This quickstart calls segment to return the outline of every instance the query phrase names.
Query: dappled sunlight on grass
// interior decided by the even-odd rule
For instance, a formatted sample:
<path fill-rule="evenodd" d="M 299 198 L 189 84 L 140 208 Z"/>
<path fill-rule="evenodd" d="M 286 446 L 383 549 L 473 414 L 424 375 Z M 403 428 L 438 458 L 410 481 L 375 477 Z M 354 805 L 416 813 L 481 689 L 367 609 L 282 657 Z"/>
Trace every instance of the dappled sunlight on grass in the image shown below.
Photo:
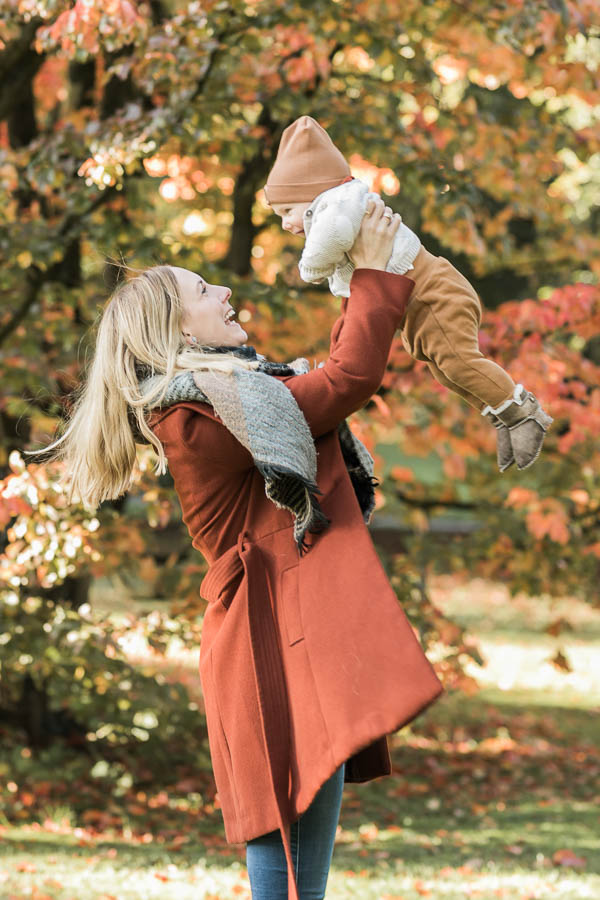
<path fill-rule="evenodd" d="M 327 894 L 328 900 L 466 900 L 596 900 L 600 895 L 600 850 L 597 837 L 600 796 L 600 729 L 594 712 L 600 699 L 600 662 L 594 638 L 596 611 L 574 610 L 582 627 L 556 636 L 544 630 L 556 619 L 550 603 L 526 599 L 508 616 L 501 587 L 488 607 L 481 583 L 471 595 L 448 583 L 448 606 L 469 607 L 468 630 L 480 644 L 485 666 L 469 665 L 481 689 L 470 695 L 448 691 L 410 725 L 390 737 L 393 775 L 364 784 L 346 784 Z M 30 775 L 14 776 L 14 806 L 0 822 L 0 900 L 251 900 L 245 861 L 245 845 L 228 845 L 206 755 L 194 766 L 175 771 L 162 783 L 135 785 L 119 794 L 87 777 L 80 755 L 66 759 L 61 772 L 65 790 L 56 792 L 50 774 L 32 767 Z M 130 662 L 185 685 L 202 711 L 197 649 L 187 650 L 174 642 L 165 658 L 153 652 L 135 628 L 121 642 Z M 571 670 L 549 663 L 559 645 Z"/>
<path fill-rule="evenodd" d="M 512 596 L 507 585 L 478 578 L 472 578 L 456 575 L 431 575 L 428 585 L 433 602 L 452 618 L 472 627 L 478 633 L 500 630 L 505 634 L 514 630 L 520 634 L 543 633 L 548 626 L 559 621 L 563 622 L 568 633 L 569 626 L 583 636 L 600 638 L 600 608 L 594 608 L 590 603 L 574 597 L 557 598 L 546 596 L 533 596 L 521 593 Z"/>
<path fill-rule="evenodd" d="M 14 849 L 9 858 L 4 853 L 0 860 L 0 897 L 4 900 L 19 900 L 27 898 L 34 900 L 120 900 L 146 900 L 168 897 L 179 900 L 230 900 L 251 900 L 247 873 L 242 861 L 228 861 L 227 865 L 187 860 L 180 862 L 168 855 L 149 851 L 142 857 L 126 847 L 89 847 L 87 851 L 65 847 L 61 842 L 44 845 L 14 840 Z"/>
<path fill-rule="evenodd" d="M 518 691 L 528 691 L 531 702 L 535 702 L 534 693 L 539 692 L 538 703 L 554 705 L 562 695 L 570 700 L 570 705 L 588 707 L 600 704 L 600 655 L 598 644 L 567 636 L 562 639 L 541 639 L 534 644 L 525 637 L 522 642 L 487 635 L 478 637 L 479 646 L 487 664 L 483 668 L 472 662 L 466 662 L 465 671 L 477 680 L 480 685 L 498 688 L 501 692 Z M 563 671 L 550 661 L 559 646 L 572 671 Z"/>

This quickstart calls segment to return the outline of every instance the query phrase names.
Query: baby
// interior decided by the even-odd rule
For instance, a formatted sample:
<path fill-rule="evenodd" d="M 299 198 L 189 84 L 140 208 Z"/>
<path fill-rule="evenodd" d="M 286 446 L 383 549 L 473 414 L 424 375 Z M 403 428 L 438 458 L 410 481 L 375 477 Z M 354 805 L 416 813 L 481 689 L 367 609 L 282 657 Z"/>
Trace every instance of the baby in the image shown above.
<path fill-rule="evenodd" d="M 402 222 L 397 231 L 387 270 L 410 277 L 415 283 L 401 332 L 404 347 L 413 358 L 426 361 L 433 376 L 486 416 L 497 430 L 497 463 L 502 473 L 515 461 L 518 469 L 525 469 L 538 458 L 547 429 L 553 420 L 541 407 L 534 395 L 518 384 L 497 364 L 483 356 L 478 346 L 478 333 L 482 312 L 480 300 L 472 286 L 449 261 L 428 252 L 413 231 Z M 284 130 L 276 159 L 264 189 L 267 202 L 281 219 L 283 229 L 307 237 L 299 265 L 301 277 L 310 283 L 328 279 L 331 293 L 347 298 L 354 266 L 348 255 L 360 228 L 368 198 L 375 196 L 361 180 L 352 177 L 348 163 L 321 126 L 311 116 L 303 116 Z"/>

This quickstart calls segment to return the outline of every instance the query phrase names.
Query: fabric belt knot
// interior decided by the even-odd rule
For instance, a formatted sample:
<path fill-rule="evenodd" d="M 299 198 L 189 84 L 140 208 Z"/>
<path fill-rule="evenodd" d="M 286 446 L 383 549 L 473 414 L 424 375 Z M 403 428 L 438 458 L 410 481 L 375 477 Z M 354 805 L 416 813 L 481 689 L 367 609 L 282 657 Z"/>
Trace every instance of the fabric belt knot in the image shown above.
<path fill-rule="evenodd" d="M 232 584 L 243 572 L 247 593 L 247 620 L 261 722 L 261 728 L 274 804 L 284 847 L 288 872 L 288 900 L 299 900 L 298 891 L 291 851 L 290 824 L 291 815 L 289 795 L 290 769 L 290 723 L 287 690 L 276 625 L 271 607 L 270 592 L 260 548 L 249 539 L 247 533 L 241 532 L 237 542 L 212 564 L 201 585 L 200 593 L 209 603 L 219 600 L 228 608 L 238 594 L 229 590 Z M 228 686 L 235 690 L 235 685 Z"/>
<path fill-rule="evenodd" d="M 239 550 L 239 541 L 238 545 L 234 545 L 217 559 L 210 567 L 200 586 L 200 594 L 207 602 L 211 603 L 221 599 L 225 606 L 229 605 L 227 598 L 232 583 L 243 571 L 243 565 Z"/>

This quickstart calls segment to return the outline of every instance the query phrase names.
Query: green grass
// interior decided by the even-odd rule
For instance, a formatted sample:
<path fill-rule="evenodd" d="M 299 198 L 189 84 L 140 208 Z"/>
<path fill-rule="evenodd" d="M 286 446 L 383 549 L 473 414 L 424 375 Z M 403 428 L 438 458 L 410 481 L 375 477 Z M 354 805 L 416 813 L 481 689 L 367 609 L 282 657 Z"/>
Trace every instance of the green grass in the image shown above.
<path fill-rule="evenodd" d="M 432 900 L 535 900 L 598 900 L 600 896 L 600 724 L 598 714 L 600 694 L 600 654 L 586 627 L 559 638 L 574 671 L 565 674 L 540 662 L 554 645 L 539 627 L 519 631 L 514 615 L 507 631 L 482 629 L 480 636 L 489 659 L 482 691 L 471 696 L 449 692 L 414 722 L 391 739 L 394 775 L 364 784 L 346 786 L 327 894 L 331 900 L 417 900 L 426 896 Z M 113 795 L 95 829 L 79 819 L 75 800 L 49 801 L 37 822 L 22 809 L 20 826 L 12 815 L 0 821 L 0 900 L 176 900 L 225 900 L 250 897 L 244 846 L 226 844 L 220 812 L 205 799 L 186 803 L 185 785 L 179 792 L 160 792 L 135 806 Z"/>

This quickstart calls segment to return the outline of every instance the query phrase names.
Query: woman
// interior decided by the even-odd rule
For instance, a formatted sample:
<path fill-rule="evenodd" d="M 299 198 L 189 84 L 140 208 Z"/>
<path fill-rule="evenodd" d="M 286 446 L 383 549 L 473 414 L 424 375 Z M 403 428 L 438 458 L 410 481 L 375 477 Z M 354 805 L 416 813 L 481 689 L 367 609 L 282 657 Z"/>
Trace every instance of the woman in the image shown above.
<path fill-rule="evenodd" d="M 253 900 L 324 897 L 340 806 L 343 781 L 362 782 L 392 772 L 386 736 L 406 724 L 440 695 L 442 688 L 388 582 L 365 526 L 373 507 L 372 460 L 344 423 L 345 417 L 365 404 L 381 383 L 394 334 L 404 317 L 413 281 L 384 271 L 400 220 L 379 200 L 372 203 L 351 253 L 355 268 L 350 291 L 331 333 L 330 357 L 321 368 L 273 365 L 244 346 L 248 336 L 233 316 L 228 288 L 210 285 L 194 272 L 163 266 L 147 270 L 117 289 L 101 317 L 94 360 L 59 450 L 71 475 L 70 491 L 91 505 L 126 491 L 135 455 L 135 439 L 151 441 L 159 456 L 159 472 L 168 464 L 193 543 L 211 564 L 200 591 L 207 602 L 199 663 L 212 761 L 228 842 L 245 842 Z"/>

